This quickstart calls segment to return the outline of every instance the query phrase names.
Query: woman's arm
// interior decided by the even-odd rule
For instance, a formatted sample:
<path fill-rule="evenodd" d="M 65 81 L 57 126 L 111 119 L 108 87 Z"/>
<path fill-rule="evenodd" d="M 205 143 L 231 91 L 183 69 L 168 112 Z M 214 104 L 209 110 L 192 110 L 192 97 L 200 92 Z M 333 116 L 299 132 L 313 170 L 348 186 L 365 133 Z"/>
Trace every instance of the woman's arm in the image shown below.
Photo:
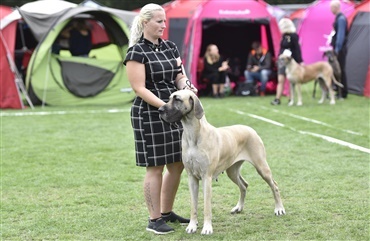
<path fill-rule="evenodd" d="M 145 87 L 145 65 L 135 61 L 128 61 L 126 64 L 126 70 L 128 77 L 128 79 L 132 88 L 135 92 L 137 96 L 141 97 L 144 101 L 153 106 L 158 108 L 165 104 L 165 102 L 156 96 L 150 91 Z"/>
<path fill-rule="evenodd" d="M 197 93 L 198 90 L 193 86 L 186 75 L 185 70 L 182 64 L 181 58 L 180 57 L 176 59 L 179 67 L 180 64 L 182 68 L 182 72 L 180 72 L 177 76 L 175 81 L 176 87 L 180 90 L 185 89 L 189 89 L 193 91 L 195 93 Z"/>
<path fill-rule="evenodd" d="M 297 34 L 293 34 L 292 37 L 292 43 L 294 47 L 293 46 L 297 59 L 295 60 L 299 63 L 302 63 L 303 61 L 301 52 L 301 48 L 299 42 L 299 38 Z"/>

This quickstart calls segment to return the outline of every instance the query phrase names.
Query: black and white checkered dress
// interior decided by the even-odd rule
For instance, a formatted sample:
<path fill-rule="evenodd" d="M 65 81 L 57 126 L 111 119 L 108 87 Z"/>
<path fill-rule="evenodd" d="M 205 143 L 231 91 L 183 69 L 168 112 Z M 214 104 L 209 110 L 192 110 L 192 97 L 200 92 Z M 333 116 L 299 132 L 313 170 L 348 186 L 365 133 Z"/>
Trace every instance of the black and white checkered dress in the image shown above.
<path fill-rule="evenodd" d="M 159 116 L 158 108 L 150 105 L 137 96 L 135 99 L 131 109 L 131 121 L 134 132 L 136 156 L 136 165 L 145 167 L 152 166 L 158 166 L 181 161 L 181 144 L 182 126 L 180 122 L 172 124 L 163 121 Z M 147 89 L 165 102 L 168 102 L 170 95 L 177 90 L 174 82 L 181 68 L 177 66 L 177 60 L 179 53 L 177 47 L 173 42 L 161 40 L 159 45 L 155 45 L 149 41 L 142 38 L 137 44 L 129 48 L 124 63 L 125 64 L 129 61 L 136 61 L 145 65 L 146 78 L 145 83 Z"/>

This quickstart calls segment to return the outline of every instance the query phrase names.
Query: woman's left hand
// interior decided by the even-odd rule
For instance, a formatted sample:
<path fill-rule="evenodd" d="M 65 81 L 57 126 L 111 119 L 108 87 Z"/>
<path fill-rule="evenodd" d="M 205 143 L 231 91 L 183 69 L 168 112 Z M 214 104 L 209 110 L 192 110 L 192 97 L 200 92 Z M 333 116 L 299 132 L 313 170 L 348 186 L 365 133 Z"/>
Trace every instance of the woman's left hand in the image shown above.
<path fill-rule="evenodd" d="M 196 95 L 198 91 L 196 87 L 192 84 L 189 85 L 191 86 L 187 85 L 182 89 L 192 90 L 190 91 L 193 91 Z"/>

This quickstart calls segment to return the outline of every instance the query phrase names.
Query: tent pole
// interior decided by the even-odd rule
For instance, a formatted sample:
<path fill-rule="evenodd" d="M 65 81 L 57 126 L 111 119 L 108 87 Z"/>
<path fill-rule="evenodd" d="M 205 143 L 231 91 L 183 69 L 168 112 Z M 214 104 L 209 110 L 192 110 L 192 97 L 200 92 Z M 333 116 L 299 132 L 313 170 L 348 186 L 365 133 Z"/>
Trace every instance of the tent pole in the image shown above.
<path fill-rule="evenodd" d="M 47 68 L 46 70 L 44 82 L 44 89 L 42 101 L 42 108 L 44 108 L 46 103 L 46 91 L 47 85 L 49 74 L 50 61 L 51 53 L 51 47 L 48 52 Z"/>
<path fill-rule="evenodd" d="M 24 109 L 24 106 L 20 91 L 23 93 L 27 102 L 32 109 L 34 109 L 33 103 L 32 102 L 28 94 L 21 75 L 18 70 L 12 57 L 11 53 L 3 35 L 3 34 L 0 30 L 0 37 L 2 42 L 3 42 L 6 52 L 7 59 L 10 66 L 10 68 L 13 73 L 15 78 L 14 79 L 16 87 L 20 101 L 22 109 Z"/>

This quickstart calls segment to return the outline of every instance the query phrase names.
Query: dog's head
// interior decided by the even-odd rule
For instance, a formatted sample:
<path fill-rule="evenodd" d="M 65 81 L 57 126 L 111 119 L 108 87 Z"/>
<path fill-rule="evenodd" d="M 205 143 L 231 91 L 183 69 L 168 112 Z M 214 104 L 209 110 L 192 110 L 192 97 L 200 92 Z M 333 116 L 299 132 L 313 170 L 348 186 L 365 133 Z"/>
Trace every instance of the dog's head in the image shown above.
<path fill-rule="evenodd" d="M 284 54 L 279 55 L 278 62 L 279 66 L 286 66 L 292 61 L 292 57 L 283 53 Z"/>
<path fill-rule="evenodd" d="M 334 51 L 332 50 L 328 50 L 324 52 L 323 55 L 324 56 L 326 56 L 328 60 L 328 62 L 333 63 L 336 59 L 336 55 Z"/>
<path fill-rule="evenodd" d="M 200 120 L 204 115 L 204 111 L 199 99 L 191 90 L 180 90 L 173 93 L 170 97 L 169 102 L 159 108 L 160 117 L 167 122 L 171 123 L 175 122 L 180 121 L 184 118 L 191 118 L 195 117 Z"/>

